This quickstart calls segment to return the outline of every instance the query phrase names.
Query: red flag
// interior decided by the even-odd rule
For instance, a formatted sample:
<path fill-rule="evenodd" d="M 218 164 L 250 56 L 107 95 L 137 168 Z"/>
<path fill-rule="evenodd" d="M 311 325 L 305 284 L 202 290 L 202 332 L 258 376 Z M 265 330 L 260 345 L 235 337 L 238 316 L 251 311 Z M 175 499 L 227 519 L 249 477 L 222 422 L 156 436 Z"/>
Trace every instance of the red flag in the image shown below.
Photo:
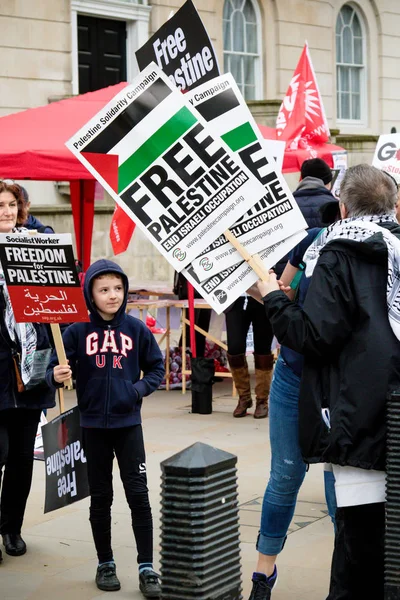
<path fill-rule="evenodd" d="M 329 140 L 330 132 L 311 60 L 307 43 L 306 43 L 284 99 L 280 108 L 276 123 L 277 133 L 277 138 L 286 141 L 288 149 L 309 148 L 309 142 L 324 143 Z"/>
<path fill-rule="evenodd" d="M 114 254 L 116 255 L 125 251 L 128 246 L 135 228 L 135 224 L 132 220 L 117 203 L 116 204 L 110 228 L 110 237 Z"/>

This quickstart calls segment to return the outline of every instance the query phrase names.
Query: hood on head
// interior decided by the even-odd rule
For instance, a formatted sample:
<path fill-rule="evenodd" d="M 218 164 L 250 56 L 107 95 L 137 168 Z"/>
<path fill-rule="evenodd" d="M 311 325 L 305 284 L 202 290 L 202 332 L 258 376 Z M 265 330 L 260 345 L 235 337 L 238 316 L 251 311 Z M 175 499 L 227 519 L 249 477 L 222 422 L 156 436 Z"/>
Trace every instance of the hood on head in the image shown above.
<path fill-rule="evenodd" d="M 124 299 L 120 308 L 111 321 L 107 321 L 108 324 L 114 324 L 118 323 L 125 312 L 128 298 L 129 281 L 126 275 L 121 268 L 121 267 L 112 261 L 105 259 L 100 259 L 92 264 L 85 273 L 84 290 L 84 295 L 86 303 L 91 315 L 95 320 L 99 320 L 104 323 L 105 322 L 98 312 L 98 310 L 93 301 L 92 294 L 92 289 L 93 279 L 103 274 L 110 273 L 114 273 L 122 278 L 124 285 Z"/>

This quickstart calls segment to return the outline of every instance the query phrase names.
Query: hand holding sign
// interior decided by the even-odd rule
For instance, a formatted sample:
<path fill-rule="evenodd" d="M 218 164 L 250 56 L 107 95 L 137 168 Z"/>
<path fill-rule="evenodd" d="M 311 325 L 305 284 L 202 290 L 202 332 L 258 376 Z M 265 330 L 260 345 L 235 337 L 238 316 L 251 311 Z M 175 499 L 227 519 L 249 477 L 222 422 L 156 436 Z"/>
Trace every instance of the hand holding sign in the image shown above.
<path fill-rule="evenodd" d="M 50 324 L 54 342 L 60 364 L 67 364 L 59 323 L 70 323 L 74 321 L 88 321 L 88 313 L 76 270 L 70 234 L 39 234 L 12 233 L 8 234 L 0 234 L 0 259 L 16 322 L 30 322 Z M 65 381 L 65 387 L 72 390 L 72 380 L 68 377 Z"/>
<path fill-rule="evenodd" d="M 263 298 L 273 291 L 280 291 L 280 286 L 275 273 L 272 271 L 270 271 L 268 280 L 260 280 L 256 283 L 262 299 Z"/>
<path fill-rule="evenodd" d="M 59 364 L 54 367 L 54 373 L 53 371 L 54 380 L 58 383 L 62 383 L 66 381 L 72 377 L 72 371 L 68 364 L 64 364 L 64 365 Z"/>

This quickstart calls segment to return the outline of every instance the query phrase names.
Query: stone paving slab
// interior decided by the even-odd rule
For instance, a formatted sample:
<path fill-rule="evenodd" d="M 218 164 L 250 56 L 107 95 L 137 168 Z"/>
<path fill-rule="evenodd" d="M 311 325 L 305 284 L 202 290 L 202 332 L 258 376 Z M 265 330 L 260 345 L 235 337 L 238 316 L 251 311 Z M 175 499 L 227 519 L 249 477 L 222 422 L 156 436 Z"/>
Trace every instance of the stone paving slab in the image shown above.
<path fill-rule="evenodd" d="M 214 411 L 212 415 L 190 415 L 190 391 L 184 396 L 180 391 L 158 392 L 144 401 L 143 415 L 150 497 L 153 511 L 155 531 L 155 566 L 159 567 L 160 515 L 160 462 L 197 441 L 201 441 L 237 455 L 240 513 L 243 598 L 247 600 L 251 585 L 250 579 L 255 566 L 257 555 L 255 548 L 264 491 L 269 472 L 270 455 L 268 437 L 268 420 L 254 420 L 251 415 L 241 419 L 233 419 L 231 414 L 236 402 L 231 396 L 231 384 L 227 381 L 214 385 Z M 108 595 L 95 587 L 94 578 L 97 563 L 88 518 L 88 499 L 52 513 L 43 514 L 44 494 L 44 462 L 35 462 L 34 477 L 23 530 L 23 534 L 28 546 L 27 555 L 15 558 L 3 554 L 4 561 L 0 568 L 0 600 L 93 600 Z M 273 594 L 273 600 L 324 600 L 327 595 L 333 538 L 333 532 L 324 501 L 322 466 L 318 465 L 311 468 L 302 487 L 285 549 L 279 558 L 279 583 Z M 113 546 L 122 589 L 111 596 L 116 600 L 143 598 L 138 589 L 135 545 L 130 525 L 130 516 L 117 468 L 114 477 L 115 495 L 113 509 Z M 75 397 L 72 391 L 66 394 L 66 408 L 74 405 Z M 55 417 L 58 411 L 52 410 L 48 418 Z"/>

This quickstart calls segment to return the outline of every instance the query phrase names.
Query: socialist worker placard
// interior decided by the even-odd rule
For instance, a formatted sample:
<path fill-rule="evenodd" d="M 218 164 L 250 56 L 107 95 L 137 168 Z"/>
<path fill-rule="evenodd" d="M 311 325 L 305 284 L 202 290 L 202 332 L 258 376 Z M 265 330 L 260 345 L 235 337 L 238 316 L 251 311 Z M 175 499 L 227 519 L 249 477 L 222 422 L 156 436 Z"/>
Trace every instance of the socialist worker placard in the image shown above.
<path fill-rule="evenodd" d="M 31 234 L 27 232 L 20 233 L 0 234 L 0 277 L 4 277 L 9 294 L 16 322 L 30 322 L 54 324 L 89 320 L 87 309 L 75 266 L 71 234 Z"/>

